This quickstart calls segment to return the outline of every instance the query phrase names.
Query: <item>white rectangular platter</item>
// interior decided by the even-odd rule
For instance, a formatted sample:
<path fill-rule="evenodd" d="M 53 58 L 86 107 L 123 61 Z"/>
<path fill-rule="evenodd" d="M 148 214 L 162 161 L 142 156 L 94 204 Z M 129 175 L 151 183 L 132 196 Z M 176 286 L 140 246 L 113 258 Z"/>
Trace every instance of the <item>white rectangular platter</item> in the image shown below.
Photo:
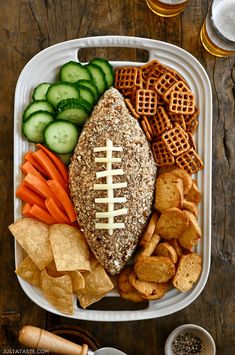
<path fill-rule="evenodd" d="M 172 288 L 162 299 L 149 302 L 147 308 L 139 310 L 84 310 L 78 307 L 74 298 L 74 313 L 71 318 L 95 321 L 127 321 L 162 317 L 178 311 L 188 306 L 199 296 L 205 285 L 208 277 L 210 266 L 211 240 L 211 182 L 212 160 L 212 95 L 210 82 L 204 69 L 196 58 L 184 50 L 168 43 L 144 38 L 117 36 L 102 36 L 71 40 L 54 45 L 40 52 L 29 61 L 20 74 L 17 84 L 15 94 L 14 125 L 14 194 L 22 179 L 20 168 L 24 153 L 29 150 L 34 150 L 34 145 L 26 141 L 21 134 L 22 112 L 31 99 L 32 91 L 39 83 L 54 81 L 61 65 L 68 61 L 73 60 L 77 61 L 78 52 L 81 48 L 98 47 L 125 47 L 142 49 L 149 52 L 149 61 L 155 59 L 176 70 L 185 78 L 195 96 L 196 102 L 200 110 L 199 124 L 195 139 L 199 155 L 204 160 L 204 169 L 194 176 L 198 183 L 202 198 L 199 211 L 199 221 L 202 231 L 202 238 L 195 250 L 202 258 L 202 272 L 199 280 L 189 292 L 181 293 Z M 19 281 L 23 289 L 29 298 L 38 305 L 48 311 L 64 316 L 50 305 L 41 294 L 39 290 L 26 282 L 19 277 Z M 22 217 L 21 213 L 22 205 L 20 200 L 14 196 L 14 216 L 15 220 Z M 15 242 L 15 260 L 16 266 L 22 261 L 23 251 L 17 242 Z M 126 65 L 141 65 L 145 63 L 110 61 L 114 67 Z M 113 293 L 108 296 L 118 296 Z"/>

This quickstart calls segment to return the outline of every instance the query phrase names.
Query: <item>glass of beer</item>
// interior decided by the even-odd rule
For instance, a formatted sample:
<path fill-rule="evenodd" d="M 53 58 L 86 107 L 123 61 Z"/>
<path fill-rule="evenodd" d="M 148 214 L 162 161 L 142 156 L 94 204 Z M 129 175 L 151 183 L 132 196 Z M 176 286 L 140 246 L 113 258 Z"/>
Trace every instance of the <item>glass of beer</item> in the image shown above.
<path fill-rule="evenodd" d="M 201 29 L 200 35 L 201 41 L 206 50 L 215 56 L 221 57 L 225 57 L 231 55 L 235 55 L 235 0 L 213 0 L 211 4 L 206 18 Z"/>
<path fill-rule="evenodd" d="M 146 2 L 151 11 L 160 16 L 165 17 L 172 17 L 177 15 L 181 13 L 185 8 L 188 1 L 189 0 L 146 0 Z"/>

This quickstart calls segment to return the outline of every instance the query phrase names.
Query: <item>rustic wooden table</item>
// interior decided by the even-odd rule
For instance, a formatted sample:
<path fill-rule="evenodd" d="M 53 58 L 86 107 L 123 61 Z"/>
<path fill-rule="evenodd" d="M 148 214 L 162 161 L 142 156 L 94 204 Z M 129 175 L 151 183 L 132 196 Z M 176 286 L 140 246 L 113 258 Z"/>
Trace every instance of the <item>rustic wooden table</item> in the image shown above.
<path fill-rule="evenodd" d="M 164 341 L 173 328 L 184 323 L 193 323 L 201 325 L 209 331 L 215 340 L 218 354 L 235 354 L 235 344 L 234 329 L 235 325 L 234 296 L 235 273 L 234 268 L 234 222 L 235 206 L 234 202 L 235 168 L 234 136 L 235 138 L 234 110 L 235 57 L 221 59 L 213 57 L 204 50 L 199 39 L 199 32 L 210 1 L 190 0 L 186 9 L 181 15 L 171 19 L 158 18 L 148 9 L 144 0 L 56 0 L 0 0 L 0 66 L 1 70 L 0 81 L 0 134 L 0 164 L 1 168 L 0 179 L 0 207 L 1 238 L 0 259 L 0 306 L 1 320 L 0 343 L 2 349 L 19 349 L 17 338 L 18 330 L 22 325 L 29 324 L 46 328 L 61 324 L 69 324 L 78 325 L 90 331 L 102 345 L 117 347 L 130 355 L 147 354 L 164 354 Z M 210 78 L 213 91 L 213 151 L 212 218 L 212 257 L 210 274 L 206 287 L 196 301 L 184 310 L 163 318 L 142 321 L 119 323 L 101 323 L 71 320 L 48 313 L 30 301 L 21 288 L 14 273 L 14 258 L 13 239 L 7 227 L 13 220 L 13 126 L 14 92 L 17 79 L 23 67 L 36 53 L 53 44 L 74 38 L 112 34 L 145 37 L 169 42 L 184 48 L 198 58 L 206 70 Z M 109 59 L 145 59 L 145 54 L 125 49 L 117 50 L 111 49 L 107 52 Z M 84 53 L 84 57 L 97 55 L 107 56 L 106 50 L 102 49 L 96 52 Z"/>

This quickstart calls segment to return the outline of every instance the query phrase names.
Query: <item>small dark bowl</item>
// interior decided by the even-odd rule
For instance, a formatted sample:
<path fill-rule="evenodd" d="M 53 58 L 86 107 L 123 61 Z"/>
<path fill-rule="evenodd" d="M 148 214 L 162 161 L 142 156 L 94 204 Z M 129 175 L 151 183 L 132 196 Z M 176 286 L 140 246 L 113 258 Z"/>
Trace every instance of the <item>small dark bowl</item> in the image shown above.
<path fill-rule="evenodd" d="M 88 344 L 89 349 L 90 349 L 94 351 L 101 347 L 100 346 L 100 345 L 96 338 L 86 330 L 77 326 L 71 325 L 59 325 L 61 326 L 56 326 L 48 329 L 48 332 L 49 331 L 70 341 L 80 345 L 84 344 Z"/>

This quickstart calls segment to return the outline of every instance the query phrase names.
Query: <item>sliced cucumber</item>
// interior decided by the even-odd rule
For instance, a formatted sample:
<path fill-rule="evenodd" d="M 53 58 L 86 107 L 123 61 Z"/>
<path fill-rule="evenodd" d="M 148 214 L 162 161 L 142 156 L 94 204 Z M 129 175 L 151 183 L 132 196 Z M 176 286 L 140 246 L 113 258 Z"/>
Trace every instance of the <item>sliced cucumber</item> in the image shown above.
<path fill-rule="evenodd" d="M 83 79 L 87 80 L 91 80 L 91 75 L 89 71 L 83 65 L 79 63 L 74 61 L 69 61 L 71 62 L 66 63 L 61 67 L 60 72 L 60 77 L 61 81 L 65 81 L 67 82 L 74 83 L 78 81 L 79 80 Z"/>
<path fill-rule="evenodd" d="M 55 107 L 56 107 L 59 102 L 66 99 L 71 98 L 79 99 L 79 94 L 76 88 L 72 84 L 65 82 L 58 82 L 56 83 L 51 85 L 48 90 L 46 96 L 48 101 Z"/>
<path fill-rule="evenodd" d="M 76 84 L 76 87 L 79 92 L 80 98 L 81 98 L 87 102 L 90 103 L 91 107 L 93 107 L 95 103 L 95 97 L 92 91 L 88 87 L 80 85 L 81 84 Z"/>
<path fill-rule="evenodd" d="M 42 83 L 36 87 L 33 92 L 32 99 L 35 100 L 46 100 L 46 95 L 47 91 L 51 84 L 52 83 Z"/>
<path fill-rule="evenodd" d="M 95 97 L 95 101 L 97 101 L 98 100 L 100 95 L 99 96 L 99 92 L 96 86 L 92 81 L 88 80 L 79 80 L 76 84 L 76 88 L 77 86 L 77 85 L 81 85 L 86 87 L 90 89 L 93 93 Z"/>
<path fill-rule="evenodd" d="M 32 102 L 25 108 L 23 115 L 23 121 L 24 121 L 33 113 L 39 111 L 46 111 L 50 113 L 54 113 L 54 109 L 53 107 L 48 101 L 44 100 L 36 100 Z"/>
<path fill-rule="evenodd" d="M 68 99 L 59 103 L 58 108 L 57 106 L 58 112 L 57 116 L 56 114 L 56 119 L 60 119 L 65 120 L 77 125 L 83 125 L 88 117 L 91 108 L 90 107 L 88 108 L 89 103 L 85 103 L 85 101 L 80 99 L 79 100 L 73 99 Z"/>
<path fill-rule="evenodd" d="M 51 123 L 45 128 L 44 133 L 44 138 L 45 142 L 49 149 L 50 149 L 56 153 L 60 154 L 64 154 L 71 153 L 74 149 L 77 143 L 77 142 L 80 132 L 76 126 L 68 121 L 59 120 Z"/>
<path fill-rule="evenodd" d="M 25 136 L 29 141 L 36 143 L 41 143 L 44 141 L 43 132 L 46 126 L 50 123 L 54 121 L 54 118 L 52 114 L 48 112 L 42 111 L 38 111 L 33 113 L 23 122 L 22 129 Z"/>
<path fill-rule="evenodd" d="M 107 89 L 111 86 L 113 85 L 114 81 L 114 72 L 113 68 L 110 63 L 106 60 L 102 58 L 95 58 L 89 63 L 99 66 L 104 71 L 107 83 Z"/>
<path fill-rule="evenodd" d="M 89 63 L 86 68 L 91 72 L 92 78 L 97 88 L 98 88 L 99 94 L 102 94 L 105 90 L 107 86 L 107 82 L 106 79 L 105 74 L 102 68 L 95 64 Z"/>
<path fill-rule="evenodd" d="M 57 152 L 57 156 L 62 160 L 65 165 L 69 165 L 71 161 L 71 158 L 73 153 L 62 154 L 58 154 Z"/>

